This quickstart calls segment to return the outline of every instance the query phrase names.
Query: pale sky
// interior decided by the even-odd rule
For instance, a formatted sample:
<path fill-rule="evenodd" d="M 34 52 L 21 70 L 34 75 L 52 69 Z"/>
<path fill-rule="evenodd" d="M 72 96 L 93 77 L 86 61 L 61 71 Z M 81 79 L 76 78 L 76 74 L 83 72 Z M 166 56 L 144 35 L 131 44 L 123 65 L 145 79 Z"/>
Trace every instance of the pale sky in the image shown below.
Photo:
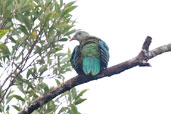
<path fill-rule="evenodd" d="M 80 0 L 75 4 L 78 4 L 78 8 L 73 12 L 74 18 L 78 19 L 77 20 L 76 28 L 81 29 L 86 31 L 90 34 L 98 37 L 104 40 L 108 45 L 110 49 L 110 57 L 109 66 L 119 63 L 132 58 L 136 56 L 140 51 L 143 43 L 147 35 L 152 36 L 152 43 L 149 49 L 153 49 L 159 46 L 167 44 L 171 42 L 171 0 Z M 79 111 L 84 114 L 171 114 L 171 51 L 170 53 L 166 53 L 154 58 L 149 61 L 152 67 L 137 67 L 133 68 L 114 76 L 108 78 L 104 78 L 81 85 L 77 87 L 80 90 L 85 89 L 89 89 L 84 96 L 88 100 L 78 106 Z M 71 43 L 72 50 L 77 43 L 76 41 Z M 73 70 L 73 77 L 76 74 Z"/>

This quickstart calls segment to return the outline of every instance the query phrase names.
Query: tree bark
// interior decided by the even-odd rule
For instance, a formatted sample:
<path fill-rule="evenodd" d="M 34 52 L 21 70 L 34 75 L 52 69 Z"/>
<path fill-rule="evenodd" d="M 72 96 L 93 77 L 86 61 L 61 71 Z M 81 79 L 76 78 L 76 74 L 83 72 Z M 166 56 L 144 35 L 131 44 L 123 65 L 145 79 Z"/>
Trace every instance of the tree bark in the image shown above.
<path fill-rule="evenodd" d="M 41 96 L 34 101 L 28 106 L 24 108 L 24 109 L 19 112 L 19 114 L 29 114 L 33 112 L 33 111 L 37 109 L 41 106 L 48 102 L 57 96 L 65 92 L 78 85 L 91 81 L 106 77 L 110 76 L 114 76 L 114 75 L 122 72 L 129 69 L 138 66 L 142 66 L 140 67 L 147 66 L 151 66 L 148 62 L 148 60 L 153 58 L 154 57 L 163 53 L 171 51 L 171 43 L 166 45 L 161 46 L 150 51 L 149 52 L 149 47 L 151 43 L 152 38 L 148 36 L 147 37 L 143 44 L 142 49 L 139 54 L 135 57 L 119 64 L 109 67 L 105 69 L 104 69 L 102 73 L 94 77 L 90 76 L 82 76 L 78 75 L 68 80 L 57 87 L 53 88 L 52 90 L 47 93 L 46 93 L 42 96 Z"/>

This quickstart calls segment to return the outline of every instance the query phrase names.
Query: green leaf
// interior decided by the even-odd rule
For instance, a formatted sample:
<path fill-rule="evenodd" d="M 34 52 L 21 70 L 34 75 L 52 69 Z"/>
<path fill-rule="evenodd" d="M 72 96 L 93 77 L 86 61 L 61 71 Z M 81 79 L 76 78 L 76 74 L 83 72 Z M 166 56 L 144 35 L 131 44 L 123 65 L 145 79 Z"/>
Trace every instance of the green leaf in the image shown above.
<path fill-rule="evenodd" d="M 11 105 L 18 111 L 22 110 L 21 109 L 21 108 L 15 105 Z"/>
<path fill-rule="evenodd" d="M 29 10 L 33 9 L 33 5 L 31 4 L 29 4 L 25 6 L 21 9 L 21 12 L 31 11 Z"/>
<path fill-rule="evenodd" d="M 8 30 L 1 30 L 0 28 L 0 39 L 8 32 L 10 31 Z"/>
<path fill-rule="evenodd" d="M 31 67 L 33 68 L 28 69 L 27 74 L 27 79 L 28 79 L 30 75 L 35 76 L 36 74 L 35 75 L 36 71 L 35 67 Z"/>
<path fill-rule="evenodd" d="M 35 98 L 35 99 L 39 97 L 40 96 L 36 94 L 35 91 L 28 91 L 29 95 L 30 96 Z M 31 89 L 36 89 L 34 88 L 33 88 Z"/>
<path fill-rule="evenodd" d="M 17 40 L 16 43 L 14 46 L 12 46 L 13 51 L 12 49 L 12 54 L 17 51 L 17 49 L 19 46 L 19 42 Z"/>
<path fill-rule="evenodd" d="M 60 0 L 60 7 L 64 6 L 63 5 L 63 0 Z"/>
<path fill-rule="evenodd" d="M 34 50 L 35 55 L 36 53 L 40 53 L 38 54 L 41 55 L 41 47 L 37 46 L 35 46 L 35 52 Z"/>
<path fill-rule="evenodd" d="M 68 24 L 64 24 L 63 27 L 64 28 L 62 32 L 63 33 L 65 33 L 69 31 L 73 26 Z"/>
<path fill-rule="evenodd" d="M 30 19 L 29 21 L 28 17 L 24 16 L 22 18 L 24 24 L 27 26 L 28 30 L 32 29 L 31 28 Z"/>
<path fill-rule="evenodd" d="M 68 3 L 67 2 L 66 6 L 71 6 L 77 1 L 72 1 Z"/>
<path fill-rule="evenodd" d="M 48 101 L 48 105 L 47 108 L 48 106 L 47 111 L 49 113 L 54 111 L 52 110 L 56 110 L 56 106 L 54 101 L 50 101 L 49 103 Z"/>
<path fill-rule="evenodd" d="M 11 11 L 7 9 L 6 9 L 4 13 L 4 18 L 9 18 L 11 14 Z"/>
<path fill-rule="evenodd" d="M 0 112 L 2 112 L 4 108 L 4 105 L 3 107 L 1 103 L 0 106 Z"/>
<path fill-rule="evenodd" d="M 17 19 L 21 22 L 25 24 L 28 30 L 32 29 L 31 28 L 31 24 L 30 21 L 27 16 L 24 15 L 20 13 L 19 12 L 16 16 Z"/>
<path fill-rule="evenodd" d="M 25 35 L 29 35 L 29 33 L 25 26 L 24 26 L 20 24 L 19 30 L 20 29 Z"/>
<path fill-rule="evenodd" d="M 82 90 L 77 96 L 76 99 L 78 99 L 88 90 L 86 89 Z"/>
<path fill-rule="evenodd" d="M 45 92 L 48 92 L 49 90 L 49 88 L 47 84 L 42 82 L 40 85 L 41 88 L 44 89 Z"/>
<path fill-rule="evenodd" d="M 25 101 L 21 96 L 17 95 L 12 95 L 12 97 L 16 98 L 18 100 L 25 102 Z"/>
<path fill-rule="evenodd" d="M 68 36 L 76 32 L 76 30 L 73 30 L 69 31 L 63 34 L 66 36 Z"/>
<path fill-rule="evenodd" d="M 57 79 L 55 79 L 57 85 L 60 85 L 62 83 Z"/>
<path fill-rule="evenodd" d="M 8 20 L 7 24 L 5 25 L 4 29 L 10 29 L 13 25 L 13 23 L 12 22 Z"/>
<path fill-rule="evenodd" d="M 72 113 L 74 114 L 78 114 L 78 112 L 77 108 L 75 104 L 70 104 Z"/>
<path fill-rule="evenodd" d="M 71 59 L 67 57 L 63 59 L 62 59 L 61 63 L 64 63 L 69 61 Z M 66 67 L 69 67 L 71 65 L 66 64 L 62 66 Z"/>
<path fill-rule="evenodd" d="M 12 96 L 8 96 L 10 97 L 7 97 L 7 104 L 14 98 Z"/>
<path fill-rule="evenodd" d="M 78 6 L 70 6 L 65 8 L 64 9 L 62 12 L 61 17 L 63 17 L 68 14 Z"/>
<path fill-rule="evenodd" d="M 8 38 L 14 43 L 16 43 L 16 40 L 12 37 Z"/>
<path fill-rule="evenodd" d="M 67 39 L 69 38 L 63 38 L 58 41 L 60 41 L 64 42 L 69 40 Z"/>
<path fill-rule="evenodd" d="M 41 67 L 40 66 L 39 72 L 41 76 L 47 69 L 47 65 L 48 64 L 44 65 Z"/>
<path fill-rule="evenodd" d="M 77 105 L 85 101 L 86 100 L 88 100 L 86 98 L 82 99 L 83 98 L 79 98 L 75 100 L 74 103 L 76 105 Z"/>
<path fill-rule="evenodd" d="M 27 80 L 28 78 L 32 73 L 32 69 L 34 68 L 30 68 L 27 72 Z"/>
<path fill-rule="evenodd" d="M 5 44 L 1 43 L 0 46 L 0 51 L 1 53 L 2 51 L 4 62 L 6 57 L 7 58 L 9 59 L 10 52 L 8 48 Z"/>
<path fill-rule="evenodd" d="M 25 101 L 21 96 L 17 95 L 12 95 L 7 98 L 7 103 L 8 103 L 14 98 L 16 98 L 18 100 L 25 102 Z"/>
<path fill-rule="evenodd" d="M 7 113 L 8 112 L 10 107 L 9 108 L 9 104 L 6 108 Z"/>
<path fill-rule="evenodd" d="M 52 0 L 46 0 L 45 8 L 46 7 L 50 7 L 48 6 L 52 4 Z"/>
<path fill-rule="evenodd" d="M 23 93 L 24 93 L 23 82 L 22 84 L 20 80 L 19 84 L 17 84 L 18 89 Z"/>
<path fill-rule="evenodd" d="M 66 107 L 63 107 L 59 110 L 58 114 L 64 114 L 61 112 L 65 112 L 70 108 Z"/>
<path fill-rule="evenodd" d="M 66 56 L 68 54 L 66 53 L 57 53 L 56 56 Z"/>
<path fill-rule="evenodd" d="M 73 99 L 75 99 L 77 95 L 77 93 L 76 88 L 72 88 L 71 91 Z"/>
<path fill-rule="evenodd" d="M 9 7 L 12 2 L 13 4 L 13 0 L 7 0 L 5 6 L 6 10 L 8 7 L 8 5 Z"/>
<path fill-rule="evenodd" d="M 58 5 L 57 1 L 55 1 L 55 6 L 56 16 L 60 15 L 61 13 L 61 8 L 59 4 Z"/>
<path fill-rule="evenodd" d="M 72 102 L 72 96 L 70 91 L 68 94 L 68 98 L 69 102 Z"/>
<path fill-rule="evenodd" d="M 51 12 L 49 13 L 48 14 L 45 19 L 45 23 L 47 23 L 50 19 L 53 13 Z"/>
<path fill-rule="evenodd" d="M 8 99 L 10 95 L 15 92 L 13 91 L 15 90 L 10 90 L 6 96 L 6 99 Z M 12 99 L 10 99 L 8 100 L 7 101 L 7 105 L 8 103 L 8 102 Z"/>

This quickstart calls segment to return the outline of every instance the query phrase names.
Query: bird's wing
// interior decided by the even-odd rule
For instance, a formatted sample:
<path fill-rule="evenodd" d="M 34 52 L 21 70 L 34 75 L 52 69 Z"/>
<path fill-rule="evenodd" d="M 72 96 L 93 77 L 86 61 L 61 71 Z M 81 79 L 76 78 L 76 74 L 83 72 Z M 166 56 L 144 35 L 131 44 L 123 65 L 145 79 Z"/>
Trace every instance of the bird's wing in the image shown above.
<path fill-rule="evenodd" d="M 106 68 L 108 64 L 109 58 L 109 49 L 107 45 L 103 40 L 99 40 L 100 54 L 101 65 Z"/>
<path fill-rule="evenodd" d="M 73 50 L 72 55 L 70 61 L 73 68 L 77 71 L 78 65 L 78 61 L 79 57 L 78 53 L 79 49 L 79 46 L 77 46 L 74 48 L 74 52 Z"/>

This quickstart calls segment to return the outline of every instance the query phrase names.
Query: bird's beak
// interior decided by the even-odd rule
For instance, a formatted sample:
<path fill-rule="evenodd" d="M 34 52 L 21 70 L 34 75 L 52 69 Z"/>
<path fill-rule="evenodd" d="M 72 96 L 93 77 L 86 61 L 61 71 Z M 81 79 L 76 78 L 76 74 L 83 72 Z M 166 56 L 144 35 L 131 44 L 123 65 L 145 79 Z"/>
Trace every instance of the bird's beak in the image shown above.
<path fill-rule="evenodd" d="M 75 36 L 73 36 L 69 41 L 75 40 Z"/>

